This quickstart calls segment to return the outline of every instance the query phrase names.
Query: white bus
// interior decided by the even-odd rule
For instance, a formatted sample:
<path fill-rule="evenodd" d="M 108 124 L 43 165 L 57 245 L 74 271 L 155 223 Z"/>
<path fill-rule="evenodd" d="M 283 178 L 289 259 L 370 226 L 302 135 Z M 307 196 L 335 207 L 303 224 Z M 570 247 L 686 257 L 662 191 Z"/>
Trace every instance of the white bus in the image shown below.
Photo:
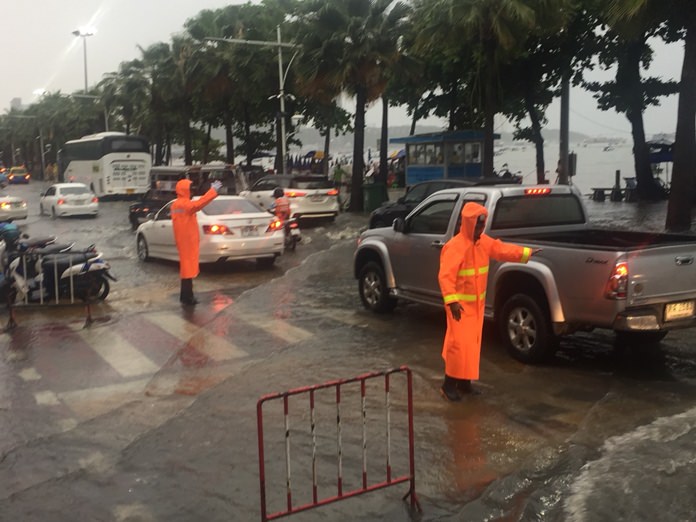
<path fill-rule="evenodd" d="M 58 154 L 59 180 L 64 182 L 73 181 L 83 183 L 91 188 L 98 197 L 143 194 L 149 189 L 150 181 L 151 157 L 147 138 L 116 132 L 102 132 L 66 142 Z"/>

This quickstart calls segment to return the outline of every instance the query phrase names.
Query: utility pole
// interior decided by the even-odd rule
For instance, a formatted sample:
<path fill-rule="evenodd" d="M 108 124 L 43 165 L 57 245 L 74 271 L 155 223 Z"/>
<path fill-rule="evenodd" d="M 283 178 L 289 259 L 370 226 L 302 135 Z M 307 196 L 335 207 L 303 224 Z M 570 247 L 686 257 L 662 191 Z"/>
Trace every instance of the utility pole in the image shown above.
<path fill-rule="evenodd" d="M 282 50 L 284 47 L 289 48 L 296 48 L 295 44 L 282 42 L 280 24 L 277 27 L 277 41 L 271 41 L 247 40 L 246 39 L 226 38 L 208 37 L 204 40 L 211 41 L 219 41 L 228 43 L 269 47 L 277 47 L 278 59 L 279 91 L 278 95 L 280 106 L 281 152 L 281 174 L 285 174 L 287 166 L 287 141 L 285 115 L 285 91 L 284 87 L 290 67 L 297 54 L 296 50 L 284 72 L 283 67 L 283 59 Z"/>

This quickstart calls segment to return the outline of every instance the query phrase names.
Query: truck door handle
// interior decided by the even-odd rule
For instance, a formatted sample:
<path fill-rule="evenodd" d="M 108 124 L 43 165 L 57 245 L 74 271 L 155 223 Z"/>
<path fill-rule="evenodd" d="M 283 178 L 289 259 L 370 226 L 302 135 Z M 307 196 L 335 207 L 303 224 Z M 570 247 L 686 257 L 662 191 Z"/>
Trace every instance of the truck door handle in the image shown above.
<path fill-rule="evenodd" d="M 441 248 L 444 246 L 444 242 L 440 240 L 434 240 L 431 244 L 431 246 L 437 248 Z"/>
<path fill-rule="evenodd" d="M 675 262 L 677 266 L 689 265 L 693 264 L 694 259 L 693 256 L 678 256 L 675 258 Z"/>

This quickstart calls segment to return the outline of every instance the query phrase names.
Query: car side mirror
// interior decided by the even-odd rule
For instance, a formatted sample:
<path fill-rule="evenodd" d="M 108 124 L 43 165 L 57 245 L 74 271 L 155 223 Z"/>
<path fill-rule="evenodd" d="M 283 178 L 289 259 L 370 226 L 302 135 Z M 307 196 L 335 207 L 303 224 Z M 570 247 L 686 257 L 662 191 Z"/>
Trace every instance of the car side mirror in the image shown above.
<path fill-rule="evenodd" d="M 146 220 L 148 220 L 149 221 L 154 219 L 155 215 L 155 214 L 151 212 L 146 215 Z"/>
<path fill-rule="evenodd" d="M 398 204 L 403 204 L 405 200 L 405 196 L 402 196 L 398 198 L 397 201 Z"/>
<path fill-rule="evenodd" d="M 406 229 L 406 224 L 404 219 L 402 218 L 395 218 L 392 225 L 393 230 L 396 232 L 404 233 Z"/>
<path fill-rule="evenodd" d="M 41 196 L 39 197 L 43 197 L 45 196 L 45 192 L 41 192 L 39 195 Z"/>

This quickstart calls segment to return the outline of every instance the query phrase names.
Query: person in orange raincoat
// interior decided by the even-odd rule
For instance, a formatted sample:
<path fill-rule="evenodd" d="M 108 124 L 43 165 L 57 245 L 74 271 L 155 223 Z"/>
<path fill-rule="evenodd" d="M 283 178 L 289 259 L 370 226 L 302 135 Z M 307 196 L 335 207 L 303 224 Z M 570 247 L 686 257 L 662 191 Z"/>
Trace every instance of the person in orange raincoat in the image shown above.
<path fill-rule="evenodd" d="M 489 263 L 489 258 L 504 261 L 526 263 L 533 254 L 540 250 L 506 243 L 482 233 L 488 213 L 482 205 L 468 201 L 461 211 L 461 230 L 445 244 L 441 253 L 438 279 L 446 310 L 447 327 L 442 354 L 445 364 L 445 378 L 441 390 L 444 397 L 452 401 L 461 400 L 463 393 L 478 393 L 471 387 L 471 381 L 479 378 L 480 351 Z"/>
<path fill-rule="evenodd" d="M 201 197 L 195 201 L 191 201 L 191 179 L 180 179 L 175 186 L 177 198 L 171 206 L 172 225 L 180 262 L 180 277 L 181 281 L 180 302 L 186 305 L 194 305 L 198 303 L 193 294 L 193 280 L 199 273 L 199 244 L 200 238 L 196 213 L 217 197 L 221 184 L 218 180 L 213 182 L 210 189 Z"/>

